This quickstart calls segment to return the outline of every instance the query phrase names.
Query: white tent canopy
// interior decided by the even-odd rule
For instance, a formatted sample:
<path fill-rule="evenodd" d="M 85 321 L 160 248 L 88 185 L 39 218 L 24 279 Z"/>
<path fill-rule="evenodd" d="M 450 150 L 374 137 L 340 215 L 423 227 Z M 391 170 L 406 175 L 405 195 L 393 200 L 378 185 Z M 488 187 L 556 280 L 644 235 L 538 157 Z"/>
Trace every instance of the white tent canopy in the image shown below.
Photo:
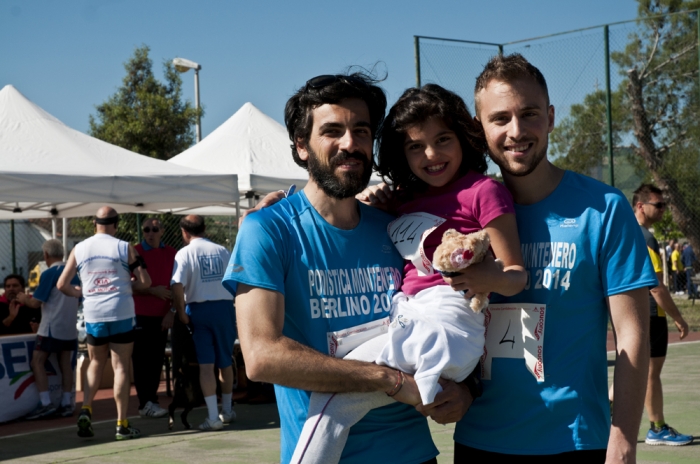
<path fill-rule="evenodd" d="M 251 192 L 258 194 L 264 194 L 282 189 L 287 189 L 293 183 L 299 189 L 303 188 L 308 180 L 308 172 L 294 163 L 291 152 L 289 139 L 286 129 L 276 121 L 263 113 L 251 103 L 245 103 L 236 113 L 199 143 L 168 161 L 173 164 L 218 172 L 233 173 L 238 175 L 238 188 L 242 193 Z"/>
<path fill-rule="evenodd" d="M 212 205 L 230 206 L 239 201 L 236 175 L 232 171 L 216 170 L 227 174 L 214 174 L 143 156 L 99 140 L 70 128 L 26 98 L 11 85 L 7 85 L 0 92 L 0 219 L 12 219 L 38 217 L 74 217 L 92 215 L 100 205 L 111 205 L 120 212 L 160 211 L 174 211 Z"/>

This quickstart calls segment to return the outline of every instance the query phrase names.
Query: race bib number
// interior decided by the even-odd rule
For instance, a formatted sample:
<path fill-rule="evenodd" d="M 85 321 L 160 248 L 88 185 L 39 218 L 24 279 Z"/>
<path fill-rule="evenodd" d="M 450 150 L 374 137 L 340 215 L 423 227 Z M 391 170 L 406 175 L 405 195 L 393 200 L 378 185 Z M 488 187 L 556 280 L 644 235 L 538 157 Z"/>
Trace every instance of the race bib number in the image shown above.
<path fill-rule="evenodd" d="M 544 382 L 543 346 L 545 327 L 545 321 L 546 305 L 542 305 L 526 303 L 512 303 L 508 304 L 491 304 L 484 310 L 486 331 L 485 336 L 486 340 L 482 362 L 482 379 L 491 380 L 491 366 L 493 358 L 504 358 L 523 359 L 527 368 L 539 383 Z"/>
<path fill-rule="evenodd" d="M 432 264 L 426 256 L 423 248 L 423 244 L 426 237 L 442 224 L 446 221 L 446 219 L 422 212 L 418 212 L 404 215 L 388 224 L 388 232 L 392 241 L 403 258 L 412 262 L 418 271 L 419 275 L 429 275 L 435 273 Z"/>
<path fill-rule="evenodd" d="M 390 318 L 387 317 L 342 330 L 327 333 L 328 348 L 328 352 L 330 356 L 338 358 L 343 358 L 351 351 L 367 341 L 388 332 L 390 322 Z"/>

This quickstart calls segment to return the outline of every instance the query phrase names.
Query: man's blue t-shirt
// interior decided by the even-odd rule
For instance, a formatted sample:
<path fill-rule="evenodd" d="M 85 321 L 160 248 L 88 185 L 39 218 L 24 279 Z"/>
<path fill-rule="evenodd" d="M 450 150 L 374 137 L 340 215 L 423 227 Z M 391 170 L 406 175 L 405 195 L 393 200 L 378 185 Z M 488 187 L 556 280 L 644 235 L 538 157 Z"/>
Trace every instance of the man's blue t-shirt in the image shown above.
<path fill-rule="evenodd" d="M 247 217 L 238 235 L 233 253 L 222 284 L 234 294 L 239 283 L 275 291 L 284 295 L 285 305 L 283 335 L 325 354 L 329 354 L 329 333 L 349 328 L 389 316 L 391 297 L 400 288 L 403 263 L 387 233 L 387 225 L 393 218 L 382 212 L 358 203 L 361 219 L 353 230 L 342 230 L 328 224 L 310 204 L 304 192 L 300 193 Z M 397 462 L 422 463 L 439 454 L 432 441 L 426 419 L 407 404 L 396 403 L 372 411 L 352 428 L 341 459 L 343 463 Z M 310 392 L 282 386 L 275 385 L 281 424 L 281 461 L 286 464 L 291 458 L 307 414 Z"/>
<path fill-rule="evenodd" d="M 541 357 L 543 373 L 540 383 L 526 365 L 527 352 L 519 356 L 504 351 L 490 357 L 490 380 L 483 380 L 483 396 L 476 400 L 456 427 L 455 440 L 464 445 L 494 452 L 510 454 L 554 454 L 578 450 L 607 448 L 610 425 L 607 376 L 606 339 L 608 316 L 606 297 L 638 288 L 658 285 L 640 229 L 629 205 L 618 190 L 582 175 L 567 171 L 557 189 L 545 199 L 533 205 L 516 205 L 516 216 L 523 258 L 529 277 L 526 287 L 521 293 L 511 297 L 494 296 L 490 303 L 533 303 L 546 307 L 545 316 L 534 332 L 512 333 L 514 328 L 487 331 L 487 348 L 494 341 L 499 350 L 518 346 L 518 340 L 543 336 Z M 536 359 L 539 353 L 528 353 Z"/>

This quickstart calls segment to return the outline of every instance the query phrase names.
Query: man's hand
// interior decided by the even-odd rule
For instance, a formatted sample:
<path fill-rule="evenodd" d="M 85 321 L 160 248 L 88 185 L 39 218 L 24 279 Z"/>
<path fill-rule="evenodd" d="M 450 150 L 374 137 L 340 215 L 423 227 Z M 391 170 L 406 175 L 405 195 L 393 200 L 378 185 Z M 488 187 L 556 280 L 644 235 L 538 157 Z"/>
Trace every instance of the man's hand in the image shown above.
<path fill-rule="evenodd" d="M 180 320 L 183 324 L 188 325 L 190 322 L 190 318 L 184 311 L 178 314 Z"/>
<path fill-rule="evenodd" d="M 240 228 L 246 216 L 253 213 L 258 211 L 266 207 L 273 205 L 286 197 L 285 191 L 276 191 L 268 194 L 254 207 L 244 211 L 241 216 L 239 220 L 238 227 Z"/>
<path fill-rule="evenodd" d="M 681 317 L 681 319 L 679 320 L 674 320 L 676 327 L 680 333 L 679 339 L 680 337 L 681 341 L 683 339 L 688 335 L 689 331 L 689 327 L 686 321 Z"/>
<path fill-rule="evenodd" d="M 31 296 L 26 294 L 26 293 L 21 292 L 16 295 L 15 300 L 24 305 L 28 304 L 27 303 L 31 298 Z"/>
<path fill-rule="evenodd" d="M 436 422 L 443 425 L 456 422 L 462 418 L 469 408 L 473 400 L 469 391 L 466 385 L 456 383 L 453 381 L 440 378 L 439 382 L 443 389 L 443 391 L 437 394 L 433 403 L 426 405 L 419 404 L 415 409 L 425 416 L 430 417 Z"/>
<path fill-rule="evenodd" d="M 161 286 L 155 286 L 148 289 L 149 294 L 158 298 L 164 300 L 172 299 L 172 295 L 171 291 L 164 286 L 160 285 Z"/>
<path fill-rule="evenodd" d="M 175 313 L 171 312 L 173 311 L 168 311 L 168 313 L 163 317 L 161 326 L 162 330 L 162 331 L 166 331 L 171 328 L 173 327 Z"/>
<path fill-rule="evenodd" d="M 9 314 L 12 318 L 13 321 L 17 316 L 18 315 L 21 304 L 17 299 L 15 299 L 10 302 L 9 307 Z"/>

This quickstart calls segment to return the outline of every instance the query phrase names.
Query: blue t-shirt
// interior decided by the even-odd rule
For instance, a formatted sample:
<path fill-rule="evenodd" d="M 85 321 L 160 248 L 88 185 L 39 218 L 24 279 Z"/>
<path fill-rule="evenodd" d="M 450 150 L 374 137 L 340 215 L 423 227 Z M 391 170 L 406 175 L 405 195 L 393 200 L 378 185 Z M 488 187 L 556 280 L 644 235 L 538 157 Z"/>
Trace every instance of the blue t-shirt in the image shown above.
<path fill-rule="evenodd" d="M 275 291 L 284 295 L 285 307 L 283 335 L 325 354 L 330 353 L 327 334 L 389 316 L 391 296 L 400 288 L 403 261 L 388 236 L 386 227 L 392 218 L 384 213 L 358 203 L 361 217 L 359 224 L 353 230 L 342 230 L 328 224 L 310 204 L 303 192 L 247 217 L 238 235 L 233 253 L 222 284 L 234 294 L 239 283 Z M 420 463 L 433 458 L 439 453 L 433 445 L 426 419 L 412 407 L 398 402 L 372 411 L 352 428 L 341 459 L 343 463 L 397 462 Z M 282 386 L 275 385 L 281 424 L 281 463 L 289 462 L 306 419 L 310 392 Z"/>
<path fill-rule="evenodd" d="M 491 303 L 534 303 L 546 306 L 542 355 L 544 378 L 540 383 L 527 368 L 524 358 L 495 357 L 491 359 L 491 379 L 483 381 L 483 396 L 475 401 L 455 429 L 455 440 L 464 445 L 494 452 L 510 454 L 554 454 L 578 450 L 607 448 L 610 425 L 607 376 L 606 339 L 608 316 L 606 297 L 638 288 L 658 285 L 640 229 L 629 205 L 618 190 L 582 175 L 567 171 L 557 189 L 545 199 L 533 205 L 516 205 L 516 216 L 523 258 L 530 277 L 524 291 L 512 297 L 493 296 Z M 505 343 L 520 335 L 491 332 L 487 336 Z"/>
<path fill-rule="evenodd" d="M 79 299 L 65 295 L 56 287 L 59 278 L 65 266 L 64 262 L 56 262 L 41 274 L 39 285 L 32 296 L 42 302 L 42 317 L 38 331 L 38 335 L 64 340 L 72 340 L 77 338 L 77 316 L 79 304 Z M 80 281 L 77 275 L 69 282 L 73 286 L 80 286 Z"/>

